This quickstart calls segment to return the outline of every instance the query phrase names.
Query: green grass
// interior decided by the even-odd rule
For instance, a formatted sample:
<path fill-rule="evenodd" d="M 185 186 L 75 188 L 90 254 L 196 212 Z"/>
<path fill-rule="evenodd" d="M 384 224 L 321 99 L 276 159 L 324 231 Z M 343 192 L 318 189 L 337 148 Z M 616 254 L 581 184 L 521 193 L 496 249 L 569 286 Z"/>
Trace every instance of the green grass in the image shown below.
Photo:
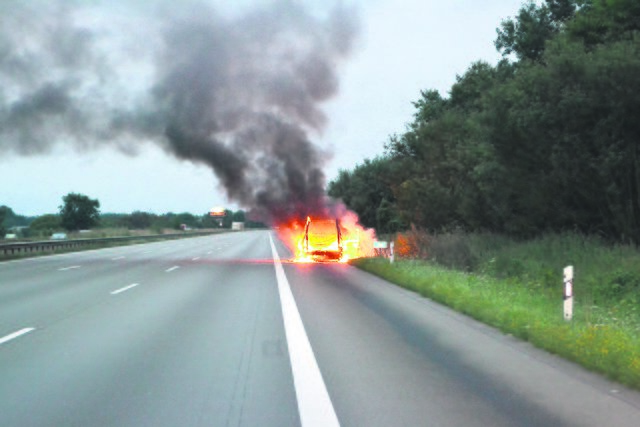
<path fill-rule="evenodd" d="M 640 314 L 638 310 L 638 296 L 637 279 L 640 275 L 640 255 L 635 248 L 624 246 L 608 246 L 597 240 L 571 235 L 546 237 L 530 242 L 514 242 L 499 236 L 465 236 L 465 253 L 472 253 L 473 259 L 465 268 L 469 271 L 461 271 L 446 267 L 429 260 L 399 260 L 392 265 L 385 259 L 360 259 L 352 262 L 356 266 L 423 295 L 531 343 L 550 352 L 557 354 L 632 387 L 640 390 Z M 570 263 L 576 268 L 574 319 L 570 322 L 564 321 L 562 306 L 562 268 Z"/>

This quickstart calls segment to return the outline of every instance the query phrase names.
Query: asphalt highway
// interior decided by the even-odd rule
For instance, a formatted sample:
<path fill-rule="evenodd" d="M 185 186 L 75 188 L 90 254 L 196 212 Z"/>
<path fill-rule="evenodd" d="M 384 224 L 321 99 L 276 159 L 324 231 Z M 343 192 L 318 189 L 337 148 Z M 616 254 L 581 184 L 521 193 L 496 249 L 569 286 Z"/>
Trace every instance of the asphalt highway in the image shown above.
<path fill-rule="evenodd" d="M 299 264 L 288 262 L 291 255 L 270 231 L 248 231 L 27 259 L 0 263 L 0 426 L 542 426 L 640 426 L 640 393 L 634 392 L 432 302 L 345 264 Z"/>

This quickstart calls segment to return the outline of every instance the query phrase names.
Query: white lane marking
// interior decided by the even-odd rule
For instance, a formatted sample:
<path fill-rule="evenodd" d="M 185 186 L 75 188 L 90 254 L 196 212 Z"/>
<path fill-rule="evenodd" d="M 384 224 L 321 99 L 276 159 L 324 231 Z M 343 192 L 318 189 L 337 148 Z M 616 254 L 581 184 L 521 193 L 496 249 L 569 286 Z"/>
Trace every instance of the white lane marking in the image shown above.
<path fill-rule="evenodd" d="M 174 266 L 166 270 L 165 271 L 166 273 L 171 272 L 181 267 L 177 266 Z"/>
<path fill-rule="evenodd" d="M 124 292 L 139 285 L 138 283 L 135 283 L 122 288 L 121 288 L 111 292 L 111 295 L 116 295 L 120 293 Z"/>
<path fill-rule="evenodd" d="M 126 258 L 123 256 L 119 256 L 111 259 L 114 261 Z"/>
<path fill-rule="evenodd" d="M 0 338 L 0 345 L 32 331 L 36 329 L 31 327 L 29 328 L 24 328 L 20 330 Z"/>
<path fill-rule="evenodd" d="M 208 255 L 212 254 L 212 251 L 208 251 L 207 253 Z"/>
<path fill-rule="evenodd" d="M 339 426 L 339 422 L 324 382 L 303 324 L 288 281 L 273 242 L 269 234 L 282 310 L 286 336 L 298 406 L 302 427 L 316 426 L 320 427 Z"/>
<path fill-rule="evenodd" d="M 59 268 L 58 271 L 65 271 L 75 269 L 81 268 L 81 266 L 77 265 L 73 266 L 72 266 L 61 268 Z"/>
<path fill-rule="evenodd" d="M 200 259 L 200 257 L 196 257 L 192 258 L 192 261 L 196 261 Z"/>

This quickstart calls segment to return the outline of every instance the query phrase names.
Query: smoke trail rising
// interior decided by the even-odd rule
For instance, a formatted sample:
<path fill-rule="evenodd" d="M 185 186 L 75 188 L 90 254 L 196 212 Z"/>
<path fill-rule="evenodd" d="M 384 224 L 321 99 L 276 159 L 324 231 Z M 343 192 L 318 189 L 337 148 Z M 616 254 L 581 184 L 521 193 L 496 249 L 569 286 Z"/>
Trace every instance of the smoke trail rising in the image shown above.
<path fill-rule="evenodd" d="M 204 3 L 150 13 L 142 32 L 130 18 L 115 26 L 138 37 L 115 37 L 97 17 L 106 5 L 67 6 L 64 2 L 12 2 L 3 6 L 0 25 L 0 151 L 28 155 L 47 153 L 55 143 L 68 143 L 81 150 L 110 145 L 132 154 L 143 141 L 152 141 L 179 158 L 210 166 L 230 200 L 274 217 L 323 208 L 325 178 L 322 168 L 329 155 L 313 145 L 308 135 L 320 133 L 327 122 L 320 105 L 338 92 L 337 67 L 350 55 L 358 24 L 353 10 L 337 5 L 325 18 L 315 16 L 296 3 L 285 0 L 232 17 L 223 16 Z M 143 73 L 149 80 L 143 88 L 130 88 L 126 82 L 139 80 Z M 130 63 L 141 63 L 146 72 L 137 73 Z"/>

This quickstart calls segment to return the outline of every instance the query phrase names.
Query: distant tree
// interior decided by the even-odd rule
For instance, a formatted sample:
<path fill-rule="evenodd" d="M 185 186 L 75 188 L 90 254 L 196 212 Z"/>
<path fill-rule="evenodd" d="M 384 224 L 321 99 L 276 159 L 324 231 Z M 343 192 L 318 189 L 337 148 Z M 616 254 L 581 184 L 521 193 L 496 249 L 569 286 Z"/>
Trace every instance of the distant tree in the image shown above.
<path fill-rule="evenodd" d="M 29 227 L 30 231 L 34 233 L 47 236 L 60 229 L 61 225 L 60 216 L 53 214 L 45 214 L 34 219 L 31 223 Z"/>
<path fill-rule="evenodd" d="M 243 210 L 239 210 L 235 212 L 234 212 L 232 218 L 234 222 L 245 222 L 246 220 L 246 216 L 244 211 Z"/>
<path fill-rule="evenodd" d="M 226 209 L 225 211 L 225 215 L 222 219 L 222 228 L 226 228 L 230 229 L 231 228 L 231 224 L 233 220 L 233 211 Z"/>
<path fill-rule="evenodd" d="M 4 219 L 3 221 L 0 221 L 0 225 L 3 225 L 7 229 L 18 226 L 24 226 L 28 225 L 31 219 L 25 216 L 16 214 L 10 207 L 3 205 L 0 208 L 0 215 L 3 215 Z"/>
<path fill-rule="evenodd" d="M 213 217 L 207 212 L 200 217 L 200 222 L 203 228 L 219 228 L 220 226 L 220 221 L 216 218 Z"/>
<path fill-rule="evenodd" d="M 99 227 L 102 228 L 110 228 L 129 227 L 129 214 L 115 213 L 101 213 Z"/>
<path fill-rule="evenodd" d="M 197 228 L 199 225 L 199 221 L 197 217 L 189 213 L 181 213 L 176 215 L 173 219 L 173 228 L 180 229 L 183 224 L 190 228 Z"/>
<path fill-rule="evenodd" d="M 127 227 L 131 229 L 145 229 L 151 227 L 153 220 L 153 215 L 147 212 L 138 211 L 134 211 L 134 212 L 127 216 L 126 221 Z"/>
<path fill-rule="evenodd" d="M 6 216 L 6 209 L 9 209 L 5 206 L 0 206 L 0 238 L 4 238 L 4 237 L 6 233 L 6 229 L 4 225 L 5 220 Z"/>
<path fill-rule="evenodd" d="M 59 206 L 60 211 L 61 223 L 64 228 L 69 231 L 74 231 L 82 229 L 88 229 L 96 225 L 99 219 L 99 210 L 100 204 L 97 199 L 90 199 L 88 196 L 77 193 L 70 193 L 63 197 L 63 205 Z"/>

